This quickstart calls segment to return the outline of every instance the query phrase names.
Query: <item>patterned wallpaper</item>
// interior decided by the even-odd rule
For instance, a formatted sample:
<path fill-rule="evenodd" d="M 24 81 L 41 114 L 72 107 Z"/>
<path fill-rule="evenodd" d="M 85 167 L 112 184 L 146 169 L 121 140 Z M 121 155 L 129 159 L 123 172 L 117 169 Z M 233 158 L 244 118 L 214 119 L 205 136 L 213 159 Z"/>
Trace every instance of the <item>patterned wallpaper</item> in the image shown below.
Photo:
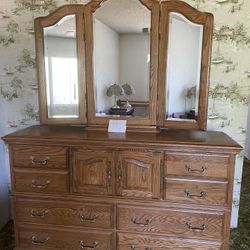
<path fill-rule="evenodd" d="M 211 70 L 211 76 L 209 96 L 209 105 L 208 130 L 220 130 L 225 132 L 243 145 L 245 141 L 247 118 L 247 112 L 250 93 L 250 0 L 185 0 L 191 5 L 203 11 L 212 12 L 215 17 L 215 26 Z M 35 17 L 46 15 L 57 7 L 64 4 L 71 3 L 84 3 L 88 0 L 0 0 L 0 136 L 16 130 L 30 125 L 39 123 L 38 118 L 38 99 L 35 56 L 35 51 L 33 22 Z M 239 167 L 238 176 L 235 177 L 237 183 L 241 176 L 242 157 L 237 163 Z M 239 189 L 235 188 L 235 206 L 238 206 L 239 194 Z"/>
<path fill-rule="evenodd" d="M 247 106 L 250 94 L 250 66 L 249 62 L 250 56 L 250 1 L 244 0 L 185 0 L 190 4 L 203 11 L 212 12 L 215 17 L 215 25 L 212 60 L 211 67 L 211 75 L 209 105 L 208 129 L 213 130 L 221 130 L 227 133 L 240 143 L 244 144 L 246 130 L 247 116 Z M 46 15 L 57 7 L 64 4 L 71 3 L 83 3 L 88 1 L 82 0 L 1 0 L 0 5 L 0 102 L 2 109 L 3 115 L 1 119 L 2 126 L 4 123 L 4 132 L 7 133 L 31 124 L 38 123 L 38 102 L 37 87 L 33 22 L 34 18 L 38 16 Z"/>

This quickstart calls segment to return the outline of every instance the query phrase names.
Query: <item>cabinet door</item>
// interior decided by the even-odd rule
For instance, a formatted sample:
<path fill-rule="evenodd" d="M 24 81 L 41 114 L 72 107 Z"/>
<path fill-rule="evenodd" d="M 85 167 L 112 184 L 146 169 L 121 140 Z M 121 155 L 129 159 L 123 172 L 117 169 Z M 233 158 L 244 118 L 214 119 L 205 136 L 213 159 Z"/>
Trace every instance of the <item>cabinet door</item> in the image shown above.
<path fill-rule="evenodd" d="M 133 197 L 154 198 L 160 198 L 161 194 L 161 170 L 162 154 L 158 152 L 146 151 L 142 152 L 134 151 L 121 151 L 118 157 L 117 174 L 117 189 L 118 195 L 125 196 Z"/>
<path fill-rule="evenodd" d="M 114 190 L 114 156 L 113 152 L 104 150 L 77 149 L 73 154 L 73 192 L 79 193 L 94 194 L 113 194 Z"/>

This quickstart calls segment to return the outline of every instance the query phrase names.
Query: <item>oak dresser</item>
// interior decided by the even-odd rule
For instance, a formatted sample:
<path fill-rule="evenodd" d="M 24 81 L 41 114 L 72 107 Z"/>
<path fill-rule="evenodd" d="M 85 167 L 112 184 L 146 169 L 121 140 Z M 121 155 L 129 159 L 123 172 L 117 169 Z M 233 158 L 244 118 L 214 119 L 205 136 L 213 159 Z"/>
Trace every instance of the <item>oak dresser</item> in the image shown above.
<path fill-rule="evenodd" d="M 2 139 L 9 145 L 12 185 L 12 195 L 16 250 L 39 249 L 129 250 L 161 250 L 165 249 L 216 250 L 229 249 L 230 221 L 235 155 L 242 149 L 239 145 L 222 132 L 187 131 L 181 130 L 166 130 L 155 132 L 128 132 L 124 134 L 115 134 L 104 131 L 96 131 L 74 126 L 33 126 L 6 136 Z"/>

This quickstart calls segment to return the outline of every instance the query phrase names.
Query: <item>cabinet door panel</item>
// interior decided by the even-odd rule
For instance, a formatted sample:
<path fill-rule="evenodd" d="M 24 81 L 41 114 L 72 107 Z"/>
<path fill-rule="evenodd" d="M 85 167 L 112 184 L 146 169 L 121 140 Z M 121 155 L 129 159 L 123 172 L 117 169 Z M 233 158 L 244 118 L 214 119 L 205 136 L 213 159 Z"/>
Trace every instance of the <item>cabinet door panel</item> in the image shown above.
<path fill-rule="evenodd" d="M 113 152 L 103 150 L 99 150 L 79 149 L 74 152 L 73 157 L 73 192 L 79 193 L 96 194 L 113 194 L 114 190 L 114 159 Z"/>
<path fill-rule="evenodd" d="M 160 181 L 161 177 L 160 175 L 161 169 L 162 155 L 161 153 L 148 151 L 142 152 L 136 152 L 124 151 L 119 153 L 118 161 L 117 178 L 118 176 L 117 185 L 118 194 L 122 196 L 138 197 L 149 198 L 160 198 L 161 194 L 160 189 Z"/>

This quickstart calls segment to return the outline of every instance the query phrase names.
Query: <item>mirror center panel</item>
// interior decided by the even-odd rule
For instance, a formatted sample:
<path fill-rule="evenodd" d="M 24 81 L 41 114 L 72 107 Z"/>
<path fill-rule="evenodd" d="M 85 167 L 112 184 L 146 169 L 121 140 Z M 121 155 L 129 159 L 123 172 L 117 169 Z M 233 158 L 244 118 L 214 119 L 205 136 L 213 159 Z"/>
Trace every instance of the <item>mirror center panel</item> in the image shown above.
<path fill-rule="evenodd" d="M 129 116 L 148 117 L 149 113 L 149 98 L 150 68 L 150 43 L 151 21 L 151 12 L 137 0 L 110 0 L 105 2 L 93 13 L 93 37 L 94 41 L 93 45 L 94 49 L 93 57 L 95 102 L 95 116 Z"/>

